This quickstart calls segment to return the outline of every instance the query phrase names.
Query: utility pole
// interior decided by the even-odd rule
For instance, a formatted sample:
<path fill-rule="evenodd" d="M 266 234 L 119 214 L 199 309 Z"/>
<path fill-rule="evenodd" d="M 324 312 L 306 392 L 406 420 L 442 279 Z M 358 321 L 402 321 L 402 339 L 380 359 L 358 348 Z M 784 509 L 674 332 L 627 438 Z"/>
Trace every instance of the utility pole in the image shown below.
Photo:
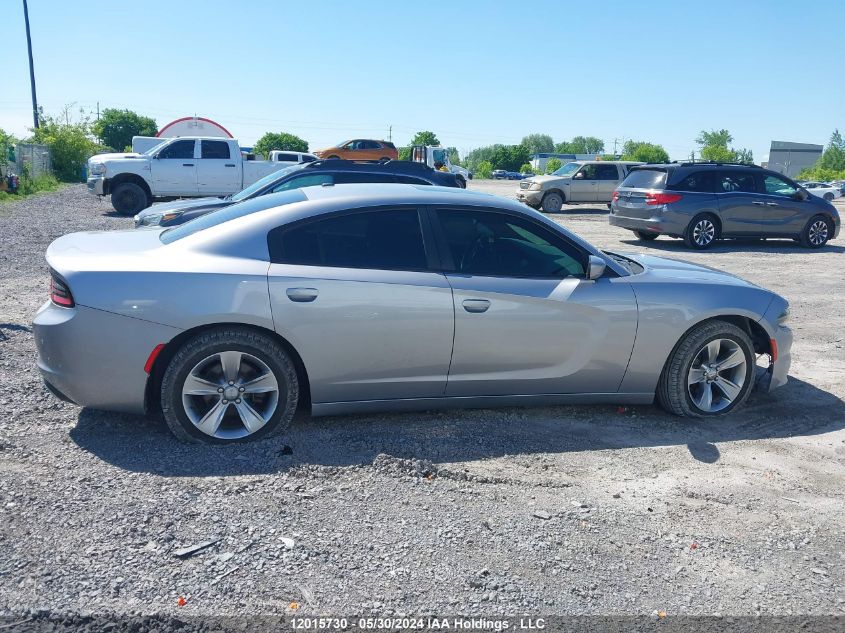
<path fill-rule="evenodd" d="M 32 102 L 32 107 L 34 128 L 39 128 L 39 121 L 35 82 L 34 70 L 29 22 L 27 0 L 23 0 L 26 33 L 28 52 L 30 75 Z"/>
<path fill-rule="evenodd" d="M 97 101 L 97 120 L 98 122 L 100 118 L 100 114 L 99 101 Z"/>
<path fill-rule="evenodd" d="M 389 128 L 389 138 L 388 140 L 392 142 L 392 125 L 390 125 Z"/>

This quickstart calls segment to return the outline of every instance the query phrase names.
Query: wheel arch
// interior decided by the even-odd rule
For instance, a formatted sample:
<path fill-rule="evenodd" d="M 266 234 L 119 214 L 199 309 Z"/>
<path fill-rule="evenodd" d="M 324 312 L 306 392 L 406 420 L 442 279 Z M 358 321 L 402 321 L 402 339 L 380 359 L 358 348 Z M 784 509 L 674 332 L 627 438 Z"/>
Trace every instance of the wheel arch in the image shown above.
<path fill-rule="evenodd" d="M 543 192 L 543 198 L 545 198 L 548 194 L 553 193 L 560 195 L 565 204 L 566 200 L 567 202 L 567 197 L 563 190 L 556 187 L 547 190 Z"/>
<path fill-rule="evenodd" d="M 139 175 L 131 173 L 121 173 L 109 179 L 109 191 L 110 193 L 120 184 L 129 182 L 130 183 L 136 184 L 144 190 L 148 198 L 148 202 L 151 202 L 153 198 L 149 184 L 144 178 Z"/>
<path fill-rule="evenodd" d="M 303 411 L 309 411 L 311 406 L 311 394 L 309 377 L 303 361 L 300 355 L 293 345 L 286 339 L 273 330 L 256 325 L 233 322 L 220 322 L 200 325 L 181 332 L 166 343 L 164 347 L 156 357 L 146 382 L 145 393 L 145 408 L 148 414 L 159 415 L 161 410 L 160 394 L 163 377 L 170 361 L 186 341 L 203 332 L 216 329 L 235 328 L 257 332 L 273 338 L 288 352 L 294 364 L 300 384 L 300 395 L 298 408 Z"/>

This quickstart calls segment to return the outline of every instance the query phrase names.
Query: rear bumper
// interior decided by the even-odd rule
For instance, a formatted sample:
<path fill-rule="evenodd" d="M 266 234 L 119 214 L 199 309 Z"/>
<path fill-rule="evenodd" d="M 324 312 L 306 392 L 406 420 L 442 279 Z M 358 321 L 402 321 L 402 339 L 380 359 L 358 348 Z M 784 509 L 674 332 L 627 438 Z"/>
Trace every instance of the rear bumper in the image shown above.
<path fill-rule="evenodd" d="M 661 214 L 655 214 L 647 218 L 636 218 L 619 215 L 613 212 L 608 217 L 610 225 L 634 231 L 639 231 L 673 235 L 680 235 L 683 233 L 685 226 L 672 221 Z"/>
<path fill-rule="evenodd" d="M 33 329 L 38 355 L 37 366 L 48 389 L 58 397 L 80 405 L 100 409 L 144 414 L 147 377 L 144 365 L 151 351 L 157 344 L 169 341 L 180 330 L 166 326 L 82 306 L 63 308 L 48 301 L 37 312 L 33 321 Z"/>

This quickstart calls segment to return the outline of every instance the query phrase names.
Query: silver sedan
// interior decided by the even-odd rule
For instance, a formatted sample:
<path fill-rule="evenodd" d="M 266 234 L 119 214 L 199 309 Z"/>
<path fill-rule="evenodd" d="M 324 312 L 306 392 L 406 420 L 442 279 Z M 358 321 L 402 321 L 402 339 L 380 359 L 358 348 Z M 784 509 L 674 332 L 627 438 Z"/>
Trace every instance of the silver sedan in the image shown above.
<path fill-rule="evenodd" d="M 602 252 L 536 212 L 516 202 L 473 192 L 406 185 L 341 185 L 289 191 L 238 204 L 168 230 L 75 233 L 54 241 L 46 255 L 51 272 L 51 296 L 34 318 L 39 367 L 49 390 L 59 397 L 91 408 L 142 413 L 162 412 L 173 433 L 181 440 L 224 443 L 256 439 L 285 430 L 299 408 L 316 415 L 423 408 L 582 403 L 659 404 L 674 414 L 700 417 L 727 414 L 743 404 L 753 387 L 767 390 L 786 383 L 792 337 L 787 326 L 788 304 L 782 297 L 723 272 L 669 259 Z"/>

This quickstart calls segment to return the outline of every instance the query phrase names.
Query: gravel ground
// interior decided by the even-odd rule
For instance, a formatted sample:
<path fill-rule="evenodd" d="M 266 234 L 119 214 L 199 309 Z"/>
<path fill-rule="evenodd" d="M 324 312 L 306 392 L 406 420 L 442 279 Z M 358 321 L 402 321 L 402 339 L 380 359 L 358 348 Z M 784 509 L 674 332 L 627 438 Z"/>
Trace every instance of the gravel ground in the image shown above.
<path fill-rule="evenodd" d="M 0 617 L 36 621 L 88 613 L 143 614 L 166 630 L 168 618 L 233 614 L 607 614 L 842 615 L 845 611 L 845 469 L 845 366 L 842 265 L 843 240 L 815 253 L 784 243 L 722 245 L 706 253 L 690 253 L 676 239 L 644 244 L 607 225 L 604 208 L 569 207 L 555 218 L 599 246 L 687 259 L 734 272 L 790 299 L 796 338 L 790 384 L 769 396 L 754 395 L 742 412 L 715 422 L 688 421 L 667 415 L 655 407 L 565 407 L 435 412 L 326 418 L 298 422 L 286 437 L 239 447 L 216 448 L 178 444 L 160 421 L 83 409 L 56 400 L 40 387 L 30 320 L 47 295 L 48 278 L 43 253 L 51 240 L 71 231 L 128 228 L 131 223 L 75 185 L 55 193 L 0 207 L 0 473 Z M 474 182 L 470 186 L 513 196 L 517 183 Z M 213 541 L 193 556 L 176 557 L 178 549 Z"/>

